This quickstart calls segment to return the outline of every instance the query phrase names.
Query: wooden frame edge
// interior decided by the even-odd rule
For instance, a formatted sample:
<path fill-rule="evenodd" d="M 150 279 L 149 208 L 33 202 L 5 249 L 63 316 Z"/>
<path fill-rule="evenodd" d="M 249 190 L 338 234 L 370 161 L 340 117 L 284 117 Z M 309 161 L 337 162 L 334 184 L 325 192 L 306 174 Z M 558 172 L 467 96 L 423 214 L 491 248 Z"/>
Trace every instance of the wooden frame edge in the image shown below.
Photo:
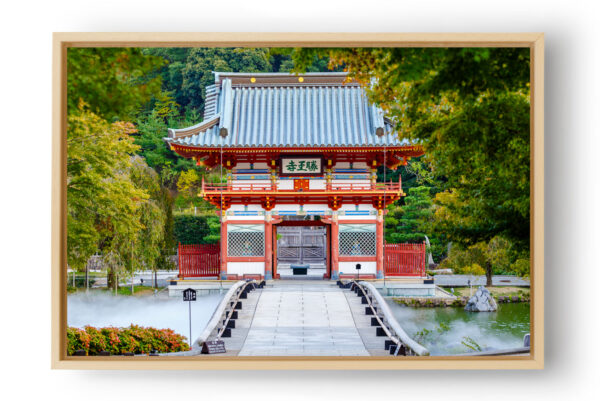
<path fill-rule="evenodd" d="M 149 33 L 55 32 L 53 36 L 52 93 L 52 180 L 51 209 L 52 217 L 51 240 L 51 368 L 56 369 L 114 369 L 118 370 L 141 369 L 169 369 L 228 370 L 232 369 L 257 370 L 314 370 L 321 369 L 340 370 L 457 369 L 544 369 L 544 54 L 544 33 L 292 33 Z M 179 47 L 199 45 L 210 46 L 303 46 L 326 47 L 343 46 L 398 47 L 529 47 L 531 51 L 531 199 L 531 267 L 531 324 L 536 330 L 532 332 L 531 355 L 522 357 L 442 357 L 390 359 L 371 357 L 367 359 L 347 357 L 327 358 L 305 357 L 283 359 L 279 357 L 267 358 L 180 358 L 158 359 L 122 357 L 66 357 L 66 292 L 64 274 L 66 263 L 66 172 L 62 167 L 66 165 L 66 104 L 66 55 L 68 47 L 154 47 L 158 46 Z"/>
<path fill-rule="evenodd" d="M 201 32 L 57 32 L 53 36 L 67 46 L 90 47 L 122 46 L 126 47 L 153 46 L 183 47 L 196 45 L 201 41 L 203 46 L 265 46 L 300 46 L 309 47 L 362 46 L 374 47 L 397 46 L 401 41 L 403 47 L 464 47 L 485 46 L 508 47 L 528 47 L 544 35 L 540 33 L 384 33 L 354 32 L 338 33 L 316 32 Z"/>
<path fill-rule="evenodd" d="M 51 368 L 58 368 L 66 356 L 65 341 L 60 341 L 66 337 L 66 290 L 62 274 L 65 265 L 66 227 L 66 172 L 63 168 L 66 164 L 66 137 L 62 136 L 66 129 L 66 46 L 60 39 L 60 35 L 53 35 L 52 64 L 52 129 L 53 133 L 52 140 L 52 168 L 51 201 L 52 220 L 51 233 L 51 333 Z"/>
<path fill-rule="evenodd" d="M 531 107 L 530 117 L 531 121 L 531 145 L 530 210 L 531 265 L 531 304 L 530 319 L 531 327 L 536 329 L 531 332 L 531 353 L 534 360 L 543 368 L 544 364 L 544 215 L 544 89 L 544 36 L 542 33 L 531 46 Z"/>
<path fill-rule="evenodd" d="M 175 357 L 159 360 L 148 357 L 143 358 L 129 357 L 94 357 L 94 360 L 73 360 L 84 357 L 70 357 L 58 362 L 53 368 L 60 369 L 108 370 L 130 370 L 134 369 L 155 370 L 304 370 L 429 370 L 433 369 L 452 370 L 486 370 L 509 369 L 526 370 L 543 369 L 543 363 L 527 357 L 503 357 L 479 359 L 475 357 L 446 357 L 432 358 L 422 357 L 414 358 L 406 357 L 401 360 L 385 359 L 374 357 L 367 357 L 363 360 L 352 357 L 339 357 L 335 360 L 306 357 L 285 360 L 280 357 L 239 357 L 233 358 L 217 357 L 211 358 Z"/>

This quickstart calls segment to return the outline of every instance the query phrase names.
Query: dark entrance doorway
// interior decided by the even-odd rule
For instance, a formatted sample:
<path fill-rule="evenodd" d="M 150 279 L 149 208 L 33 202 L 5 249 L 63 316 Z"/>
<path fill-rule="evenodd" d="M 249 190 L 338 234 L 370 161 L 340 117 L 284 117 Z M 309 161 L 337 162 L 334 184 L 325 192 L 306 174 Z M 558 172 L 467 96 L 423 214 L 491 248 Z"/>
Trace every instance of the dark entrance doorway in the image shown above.
<path fill-rule="evenodd" d="M 327 230 L 325 226 L 321 225 L 286 226 L 277 226 L 277 272 L 281 278 L 288 278 L 292 277 L 303 278 L 323 278 L 327 271 Z"/>

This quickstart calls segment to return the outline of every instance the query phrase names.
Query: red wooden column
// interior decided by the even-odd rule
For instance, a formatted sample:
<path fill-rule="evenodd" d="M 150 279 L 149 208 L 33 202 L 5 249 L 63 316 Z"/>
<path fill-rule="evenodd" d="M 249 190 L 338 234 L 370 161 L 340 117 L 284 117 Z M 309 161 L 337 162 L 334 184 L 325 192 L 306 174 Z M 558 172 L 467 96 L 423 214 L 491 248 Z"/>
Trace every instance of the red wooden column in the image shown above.
<path fill-rule="evenodd" d="M 227 221 L 221 220 L 221 235 L 220 242 L 221 252 L 220 275 L 221 280 L 227 279 Z"/>
<path fill-rule="evenodd" d="M 339 280 L 339 224 L 337 218 L 334 217 L 331 221 L 331 279 L 335 280 Z"/>
<path fill-rule="evenodd" d="M 280 224 L 283 218 L 276 216 L 267 215 L 265 219 L 265 280 L 269 280 L 273 279 L 273 264 L 274 256 L 273 241 L 273 225 Z"/>
<path fill-rule="evenodd" d="M 272 272 L 273 251 L 272 246 L 272 223 L 269 221 L 265 221 L 265 275 L 264 273 L 265 280 L 269 280 L 273 279 Z"/>
<path fill-rule="evenodd" d="M 376 223 L 376 279 L 384 279 L 384 240 L 383 219 L 383 215 L 378 215 Z M 383 212 L 380 209 L 379 212 Z"/>

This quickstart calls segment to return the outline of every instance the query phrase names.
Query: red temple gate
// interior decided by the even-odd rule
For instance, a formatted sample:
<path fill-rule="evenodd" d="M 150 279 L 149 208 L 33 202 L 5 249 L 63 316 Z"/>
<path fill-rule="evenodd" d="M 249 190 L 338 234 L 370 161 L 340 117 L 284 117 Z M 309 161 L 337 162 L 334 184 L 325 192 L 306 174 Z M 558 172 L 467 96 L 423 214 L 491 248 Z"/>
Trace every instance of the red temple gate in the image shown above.
<path fill-rule="evenodd" d="M 198 244 L 186 245 L 178 244 L 178 265 L 180 278 L 193 277 L 219 277 L 221 251 L 219 244 Z"/>

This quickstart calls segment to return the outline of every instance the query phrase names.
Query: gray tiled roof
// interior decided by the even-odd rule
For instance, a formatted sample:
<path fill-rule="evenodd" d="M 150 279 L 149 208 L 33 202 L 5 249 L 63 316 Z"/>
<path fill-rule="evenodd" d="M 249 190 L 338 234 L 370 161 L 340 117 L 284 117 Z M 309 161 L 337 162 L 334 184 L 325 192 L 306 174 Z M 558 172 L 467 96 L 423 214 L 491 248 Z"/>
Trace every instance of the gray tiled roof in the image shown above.
<path fill-rule="evenodd" d="M 204 122 L 184 129 L 169 129 L 169 138 L 164 139 L 169 143 L 198 147 L 309 147 L 366 147 L 387 145 L 392 146 L 408 145 L 408 142 L 400 142 L 395 135 L 385 135 L 380 138 L 375 133 L 379 127 L 387 134 L 390 128 L 379 109 L 370 104 L 363 89 L 356 83 L 342 83 L 346 74 L 329 73 L 305 74 L 306 79 L 299 83 L 297 76 L 289 74 L 249 74 L 215 73 L 217 82 L 207 88 Z M 219 134 L 222 130 L 228 133 L 223 140 Z M 249 78 L 255 75 L 260 78 L 251 83 Z M 248 81 L 241 81 L 245 76 Z"/>

